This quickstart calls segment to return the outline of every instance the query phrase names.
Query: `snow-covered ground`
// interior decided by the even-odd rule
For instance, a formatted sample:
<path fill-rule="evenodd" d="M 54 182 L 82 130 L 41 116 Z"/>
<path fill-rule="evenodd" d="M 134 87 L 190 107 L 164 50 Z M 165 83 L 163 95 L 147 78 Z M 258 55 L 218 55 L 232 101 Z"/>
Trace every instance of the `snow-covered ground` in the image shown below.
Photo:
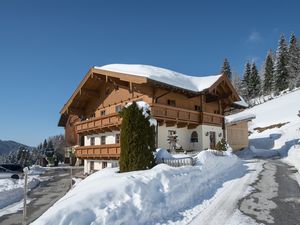
<path fill-rule="evenodd" d="M 215 155 L 215 151 L 207 151 L 199 153 L 196 157 L 196 166 L 188 166 L 175 168 L 162 164 L 156 166 L 150 170 L 130 172 L 128 173 L 118 173 L 116 168 L 103 170 L 95 173 L 79 183 L 52 207 L 47 211 L 37 220 L 33 224 L 131 224 L 149 224 L 164 223 L 168 221 L 176 221 L 180 220 L 184 217 L 183 212 L 194 207 L 205 200 L 211 198 L 219 187 L 226 181 L 243 176 L 246 172 L 246 168 L 238 157 L 228 152 L 221 155 Z"/>
<path fill-rule="evenodd" d="M 300 172 L 300 119 L 298 115 L 300 108 L 300 90 L 296 90 L 292 92 L 284 94 L 272 100 L 256 106 L 235 115 L 233 117 L 242 117 L 251 114 L 256 116 L 250 124 L 249 129 L 253 132 L 250 136 L 250 150 L 245 150 L 246 155 L 268 157 L 277 155 L 282 157 L 284 161 L 296 167 Z M 279 124 L 281 123 L 286 125 L 264 130 L 262 133 L 254 129 L 258 127 L 267 127 L 273 125 Z"/>
<path fill-rule="evenodd" d="M 22 200 L 23 199 L 24 191 L 24 178 L 22 178 L 17 180 L 13 179 L 0 179 L 0 215 L 5 213 L 6 212 L 11 210 L 10 205 L 14 204 Z M 39 175 L 45 172 L 45 169 L 41 167 L 37 166 L 34 166 L 29 170 L 28 175 L 28 188 L 29 190 L 35 188 L 40 182 L 40 180 Z"/>
<path fill-rule="evenodd" d="M 117 168 L 103 170 L 93 174 L 79 183 L 61 199 L 32 224 L 58 224 L 62 225 L 73 224 L 146 224 L 168 225 L 189 224 L 193 225 L 206 224 L 214 224 L 239 225 L 243 224 L 258 225 L 255 221 L 241 212 L 237 206 L 239 200 L 253 191 L 250 185 L 258 179 L 258 175 L 262 170 L 262 160 L 252 159 L 256 157 L 264 157 L 281 156 L 283 160 L 300 169 L 300 119 L 297 115 L 299 109 L 300 89 L 279 97 L 240 113 L 237 117 L 242 118 L 256 115 L 250 126 L 251 133 L 250 140 L 250 148 L 238 153 L 243 160 L 228 152 L 222 154 L 211 150 L 202 152 L 195 156 L 196 165 L 176 168 L 161 164 L 149 170 L 126 173 L 119 173 Z M 173 156 L 165 151 L 158 151 L 157 157 L 167 159 L 186 158 L 186 155 Z M 271 126 L 280 123 L 287 123 L 283 126 L 265 130 L 260 133 L 254 128 Z"/>

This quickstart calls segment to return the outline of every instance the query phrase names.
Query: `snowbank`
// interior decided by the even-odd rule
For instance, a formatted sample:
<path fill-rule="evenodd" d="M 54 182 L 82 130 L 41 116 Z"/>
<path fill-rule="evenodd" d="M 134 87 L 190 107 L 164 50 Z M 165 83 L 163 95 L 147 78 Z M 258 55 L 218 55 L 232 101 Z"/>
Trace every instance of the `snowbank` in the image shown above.
<path fill-rule="evenodd" d="M 24 178 L 16 180 L 7 178 L 9 179 L 0 179 L 0 210 L 5 207 L 9 205 L 19 201 L 23 199 L 24 189 Z M 40 182 L 38 175 L 39 175 L 45 172 L 45 168 L 43 168 L 39 166 L 32 166 L 28 172 L 28 188 L 29 190 L 35 188 Z"/>
<path fill-rule="evenodd" d="M 300 94 L 300 90 L 298 90 L 276 98 L 268 101 L 264 103 L 253 107 L 242 112 L 236 114 L 236 116 L 242 116 L 246 114 L 252 114 L 256 115 L 256 117 L 250 125 L 250 130 L 252 130 L 256 127 L 264 127 L 269 126 L 275 124 L 290 122 L 295 121 L 300 119 L 297 115 L 299 110 L 300 110 L 299 105 Z"/>
<path fill-rule="evenodd" d="M 75 188 L 69 192 L 31 225 L 45 224 L 43 225 L 58 224 L 62 225 L 73 224 L 152 224 L 169 220 L 178 216 L 180 211 L 191 208 L 204 200 L 212 192 L 212 187 L 216 187 L 216 182 L 220 182 L 232 175 L 233 171 L 240 171 L 242 166 L 240 159 L 234 155 L 227 153 L 217 156 L 212 152 L 208 151 L 203 151 L 196 156 L 197 160 L 197 166 L 190 166 L 175 168 L 162 164 L 156 166 L 150 170 L 130 172 L 128 173 L 118 173 L 116 168 L 105 169 L 91 175 L 81 182 L 77 184 Z"/>
<path fill-rule="evenodd" d="M 298 145 L 300 144 L 296 145 L 290 148 L 287 154 L 288 154 L 286 158 L 284 158 L 284 162 L 285 161 L 290 164 L 294 166 L 299 172 L 300 170 L 300 145 Z"/>
<path fill-rule="evenodd" d="M 0 179 L 0 209 L 1 209 L 9 205 L 19 201 L 23 199 L 24 189 L 24 179 L 15 180 L 13 179 Z M 31 189 L 36 187 L 40 182 L 35 176 L 29 176 L 28 179 L 28 189 Z"/>
<path fill-rule="evenodd" d="M 180 73 L 166 69 L 148 65 L 123 64 L 110 64 L 100 67 L 95 67 L 93 68 L 98 69 L 116 72 L 128 74 L 139 76 L 146 77 L 153 80 L 171 85 L 185 89 L 197 92 L 203 91 L 203 90 L 208 88 L 214 84 L 222 75 L 204 76 L 190 76 Z"/>

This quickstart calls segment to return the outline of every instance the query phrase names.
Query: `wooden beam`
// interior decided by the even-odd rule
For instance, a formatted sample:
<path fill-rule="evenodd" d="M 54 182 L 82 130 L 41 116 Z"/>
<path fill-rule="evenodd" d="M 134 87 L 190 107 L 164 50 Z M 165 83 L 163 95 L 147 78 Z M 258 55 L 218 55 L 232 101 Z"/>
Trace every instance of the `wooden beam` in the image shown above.
<path fill-rule="evenodd" d="M 70 114 L 80 115 L 84 114 L 84 112 L 83 108 L 78 108 L 70 107 L 67 109 L 67 113 Z"/>
<path fill-rule="evenodd" d="M 188 126 L 188 123 L 184 123 L 180 122 L 177 124 L 177 128 L 182 128 Z"/>
<path fill-rule="evenodd" d="M 100 93 L 94 90 L 88 89 L 83 88 L 82 90 L 81 88 L 82 93 L 85 95 L 89 97 L 99 98 L 100 97 Z"/>

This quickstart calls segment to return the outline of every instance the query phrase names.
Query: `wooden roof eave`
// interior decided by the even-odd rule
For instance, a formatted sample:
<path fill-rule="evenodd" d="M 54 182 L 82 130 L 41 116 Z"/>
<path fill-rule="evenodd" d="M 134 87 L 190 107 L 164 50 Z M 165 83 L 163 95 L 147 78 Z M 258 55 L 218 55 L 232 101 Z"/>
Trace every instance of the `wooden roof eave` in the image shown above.
<path fill-rule="evenodd" d="M 76 89 L 72 95 L 68 100 L 66 104 L 63 107 L 60 112 L 61 115 L 67 112 L 67 111 L 69 107 L 72 103 L 75 97 L 80 93 L 81 89 L 89 78 L 91 77 L 93 73 L 93 69 L 90 69 L 85 76 Z"/>
<path fill-rule="evenodd" d="M 214 84 L 208 88 L 204 90 L 203 89 L 203 93 L 212 93 L 215 88 L 223 81 L 225 81 L 229 87 L 232 93 L 231 95 L 232 97 L 232 102 L 239 101 L 241 100 L 238 94 L 233 86 L 231 82 L 227 77 L 225 74 L 222 74 Z"/>

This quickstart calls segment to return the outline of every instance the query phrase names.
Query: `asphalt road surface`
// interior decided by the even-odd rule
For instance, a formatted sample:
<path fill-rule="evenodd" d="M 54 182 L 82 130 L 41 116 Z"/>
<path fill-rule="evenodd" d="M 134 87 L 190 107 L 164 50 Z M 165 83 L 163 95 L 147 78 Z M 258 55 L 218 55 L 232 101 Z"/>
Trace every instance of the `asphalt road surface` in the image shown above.
<path fill-rule="evenodd" d="M 297 172 L 295 168 L 288 165 L 276 159 L 267 159 L 263 165 L 263 171 L 260 173 L 258 181 L 250 185 L 254 188 L 253 192 L 240 201 L 239 206 L 241 212 L 249 216 L 259 223 L 277 225 L 300 225 L 300 187 L 296 180 L 296 176 Z"/>
<path fill-rule="evenodd" d="M 45 178 L 50 177 L 50 179 L 46 181 L 41 182 L 38 187 L 34 189 L 28 193 L 28 197 L 31 201 L 27 206 L 27 224 L 31 223 L 40 216 L 50 207 L 58 200 L 65 195 L 70 188 L 70 169 L 66 168 L 59 168 L 55 169 L 47 170 L 45 174 L 41 175 L 41 178 Z M 0 225 L 22 225 L 22 217 L 23 211 L 21 210 L 17 212 L 0 217 Z M 72 169 L 73 173 L 78 173 L 84 169 Z"/>

